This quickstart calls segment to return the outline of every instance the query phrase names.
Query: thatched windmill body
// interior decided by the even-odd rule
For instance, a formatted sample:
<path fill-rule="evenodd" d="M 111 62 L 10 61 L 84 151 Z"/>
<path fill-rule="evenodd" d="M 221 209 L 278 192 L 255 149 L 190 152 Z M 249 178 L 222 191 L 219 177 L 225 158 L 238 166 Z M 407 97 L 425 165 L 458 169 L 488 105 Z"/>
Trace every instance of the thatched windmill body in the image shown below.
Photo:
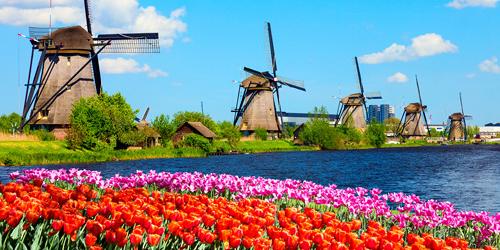
<path fill-rule="evenodd" d="M 101 34 L 96 37 L 92 35 L 90 11 L 88 0 L 84 0 L 87 25 L 87 30 L 80 26 L 66 27 L 52 30 L 52 28 L 30 28 L 30 39 L 32 47 L 30 66 L 20 129 L 29 124 L 33 127 L 42 127 L 50 130 L 69 127 L 70 117 L 73 104 L 83 97 L 89 97 L 101 93 L 102 88 L 98 57 L 99 53 L 159 53 L 159 38 L 157 33 L 111 34 Z M 38 63 L 34 65 L 34 55 L 36 51 L 40 52 Z"/>
<path fill-rule="evenodd" d="M 235 125 L 239 124 L 240 131 L 250 135 L 257 129 L 264 129 L 273 134 L 279 134 L 282 130 L 281 126 L 283 123 L 282 114 L 279 91 L 281 87 L 286 86 L 300 90 L 305 91 L 303 82 L 289 80 L 276 75 L 277 67 L 271 28 L 270 23 L 266 23 L 267 28 L 272 69 L 272 72 L 266 71 L 262 72 L 244 66 L 244 71 L 250 74 L 246 79 L 242 81 L 239 87 L 236 106 L 233 111 L 235 114 L 233 124 Z"/>
<path fill-rule="evenodd" d="M 430 132 L 425 112 L 427 106 L 422 104 L 422 99 L 418 79 L 416 75 L 415 77 L 419 102 L 417 103 L 411 103 L 406 106 L 399 124 L 398 129 L 397 135 L 407 139 L 410 138 L 418 139 L 423 138 L 427 133 L 430 137 Z M 424 120 L 425 122 L 425 128 L 424 125 Z"/>
<path fill-rule="evenodd" d="M 343 125 L 348 125 L 354 128 L 361 129 L 366 128 L 366 115 L 367 111 L 366 102 L 367 99 L 382 99 L 380 93 L 372 93 L 365 95 L 364 88 L 362 80 L 357 57 L 354 57 L 355 63 L 358 83 L 359 85 L 360 93 L 355 93 L 345 97 L 340 100 L 337 113 L 338 114 L 338 118 L 335 124 L 336 127 L 339 123 Z"/>
<path fill-rule="evenodd" d="M 462 98 L 461 93 L 459 93 L 459 96 L 461 108 L 461 113 L 459 112 L 451 114 L 448 118 L 448 125 L 446 129 L 446 131 L 448 135 L 448 140 L 453 141 L 466 141 L 467 139 L 467 133 L 466 118 L 471 116 L 466 116 L 464 113 Z"/>

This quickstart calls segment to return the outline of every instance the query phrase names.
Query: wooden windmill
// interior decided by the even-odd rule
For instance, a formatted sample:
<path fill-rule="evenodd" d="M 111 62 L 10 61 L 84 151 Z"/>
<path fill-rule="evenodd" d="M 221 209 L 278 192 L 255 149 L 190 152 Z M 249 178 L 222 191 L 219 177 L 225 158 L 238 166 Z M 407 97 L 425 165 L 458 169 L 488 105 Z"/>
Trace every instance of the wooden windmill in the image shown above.
<path fill-rule="evenodd" d="M 354 58 L 355 63 L 360 93 L 355 93 L 345 97 L 341 99 L 337 110 L 338 118 L 335 124 L 336 127 L 339 124 L 352 126 L 354 128 L 362 129 L 366 128 L 366 118 L 365 113 L 367 113 L 366 103 L 366 99 L 382 99 L 380 93 L 372 93 L 365 95 L 364 92 L 364 87 L 363 85 L 357 57 Z"/>
<path fill-rule="evenodd" d="M 448 140 L 453 141 L 467 141 L 467 133 L 466 118 L 471 116 L 467 116 L 464 114 L 462 98 L 461 93 L 459 93 L 459 96 L 461 108 L 461 112 L 454 113 L 449 116 L 448 121 L 448 125 L 446 129 L 446 131 L 448 135 Z"/>
<path fill-rule="evenodd" d="M 399 125 L 397 135 L 406 138 L 413 138 L 418 139 L 423 137 L 427 134 L 430 136 L 430 132 L 425 112 L 427 106 L 423 105 L 417 76 L 415 76 L 419 101 L 418 103 L 411 103 L 407 105 L 404 109 L 403 115 Z M 423 116 L 427 130 L 427 133 L 426 132 L 422 120 L 422 116 Z"/>
<path fill-rule="evenodd" d="M 56 29 L 52 32 L 52 28 L 30 28 L 30 39 L 32 46 L 29 74 L 20 129 L 28 125 L 37 128 L 44 128 L 50 130 L 67 128 L 70 123 L 70 116 L 73 104 L 81 98 L 93 96 L 102 92 L 102 85 L 98 57 L 99 53 L 159 53 L 159 38 L 157 33 L 109 34 L 102 34 L 95 37 L 92 34 L 90 10 L 88 0 L 84 0 L 87 30 L 80 26 L 67 27 Z M 33 62 L 35 51 L 41 52 L 36 68 Z"/>
<path fill-rule="evenodd" d="M 277 67 L 273 42 L 271 27 L 270 23 L 266 23 L 269 41 L 272 72 L 267 71 L 261 72 L 244 66 L 244 71 L 251 75 L 242 81 L 239 87 L 236 106 L 234 110 L 234 125 L 239 124 L 240 131 L 250 135 L 257 129 L 264 129 L 271 133 L 275 133 L 279 134 L 282 130 L 281 125 L 283 122 L 279 91 L 281 87 L 286 86 L 300 90 L 305 91 L 303 82 L 289 80 L 276 75 Z M 278 106 L 279 111 L 276 110 L 275 95 Z"/>

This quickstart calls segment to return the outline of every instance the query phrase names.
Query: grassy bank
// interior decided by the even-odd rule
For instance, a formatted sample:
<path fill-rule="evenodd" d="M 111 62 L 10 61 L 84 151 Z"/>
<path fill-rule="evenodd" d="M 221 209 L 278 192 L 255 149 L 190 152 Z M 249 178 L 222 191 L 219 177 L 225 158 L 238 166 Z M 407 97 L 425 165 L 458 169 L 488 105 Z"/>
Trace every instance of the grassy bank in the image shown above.
<path fill-rule="evenodd" d="M 237 147 L 237 151 L 245 153 L 259 153 L 268 152 L 289 151 L 308 151 L 319 150 L 319 148 L 310 146 L 303 146 L 295 145 L 291 142 L 282 140 L 274 140 L 272 141 L 242 141 L 238 143 Z"/>
<path fill-rule="evenodd" d="M 156 148 L 130 151 L 122 150 L 96 152 L 80 150 L 72 150 L 68 149 L 65 142 L 57 141 L 18 141 L 14 142 L 0 142 L 0 165 L 11 166 L 34 165 L 59 164 L 84 163 L 101 162 L 121 160 L 135 160 L 140 159 L 163 158 L 190 157 L 203 157 L 207 155 L 200 150 L 186 148 L 184 149 L 162 148 Z"/>
<path fill-rule="evenodd" d="M 199 157 L 206 157 L 208 154 L 201 150 L 190 148 L 180 148 L 176 149 L 172 147 L 165 148 L 161 147 L 139 150 L 119 150 L 98 152 L 82 150 L 72 150 L 67 148 L 66 142 L 60 141 L 0 141 L 0 166 L 17 166 L 36 165 L 59 164 L 86 163 L 125 160 L 132 160 L 162 158 Z M 286 151 L 318 150 L 315 147 L 299 146 L 287 141 L 253 141 L 249 142 L 239 142 L 235 150 L 242 153 L 254 153 Z"/>
<path fill-rule="evenodd" d="M 82 150 L 72 150 L 67 148 L 66 142 L 62 141 L 0 141 L 0 166 L 25 166 L 32 165 L 65 164 L 103 162 L 109 161 L 166 158 L 197 157 L 206 157 L 207 153 L 199 149 L 187 148 L 180 148 L 176 149 L 172 147 L 165 148 L 161 147 L 139 150 L 119 150 L 98 152 Z M 239 142 L 233 151 L 244 153 L 259 153 L 272 152 L 295 151 L 312 151 L 319 150 L 319 147 L 294 145 L 292 142 L 283 140 L 276 140 L 272 141 L 243 141 Z M 420 141 L 415 141 L 402 144 L 384 144 L 382 148 L 416 147 L 422 146 L 436 146 L 440 144 L 431 144 Z M 375 147 L 364 144 L 347 146 L 346 150 L 370 149 Z M 229 152 L 230 146 L 225 142 L 214 142 L 214 148 L 224 148 L 223 152 Z"/>

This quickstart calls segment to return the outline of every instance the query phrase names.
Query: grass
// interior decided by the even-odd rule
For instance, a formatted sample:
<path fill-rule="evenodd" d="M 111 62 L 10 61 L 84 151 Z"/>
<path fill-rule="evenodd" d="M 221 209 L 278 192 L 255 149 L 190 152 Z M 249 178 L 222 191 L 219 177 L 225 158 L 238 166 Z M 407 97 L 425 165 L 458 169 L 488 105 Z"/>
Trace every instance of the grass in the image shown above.
<path fill-rule="evenodd" d="M 263 141 L 257 140 L 255 141 L 242 141 L 238 143 L 237 148 L 238 152 L 251 153 L 273 152 L 282 151 L 307 151 L 320 150 L 316 147 L 294 145 L 292 142 L 283 140 L 275 140 Z"/>
<path fill-rule="evenodd" d="M 0 166 L 24 166 L 35 165 L 88 163 L 127 160 L 151 159 L 160 158 L 201 157 L 206 157 L 207 153 L 201 150 L 192 148 L 173 148 L 173 146 L 128 151 L 126 150 L 120 150 L 96 152 L 85 150 L 72 150 L 68 148 L 66 142 L 62 141 L 0 141 Z M 319 150 L 319 147 L 294 145 L 291 141 L 281 140 L 274 140 L 262 141 L 259 140 L 255 141 L 240 141 L 233 150 L 243 153 L 258 153 L 271 152 L 294 151 L 312 151 Z M 420 146 L 435 146 L 440 144 L 430 144 L 423 141 L 408 141 L 403 144 L 384 144 L 382 148 L 414 147 Z M 215 152 L 229 152 L 231 149 L 227 142 L 221 141 L 215 141 L 213 145 Z M 369 149 L 374 147 L 364 144 L 357 145 L 349 145 L 346 150 Z"/>
<path fill-rule="evenodd" d="M 158 158 L 195 157 L 203 157 L 207 155 L 200 150 L 188 148 L 179 149 L 167 148 L 157 148 L 127 151 L 128 150 L 120 150 L 96 152 L 83 150 L 72 150 L 68 149 L 65 142 L 61 141 L 16 141 L 14 142 L 0 142 L 0 165 L 11 166 L 39 165 L 56 164 L 86 163 L 125 160 L 132 160 Z"/>
<path fill-rule="evenodd" d="M 97 152 L 85 150 L 72 150 L 68 148 L 66 142 L 62 141 L 0 141 L 0 166 L 21 166 L 36 165 L 59 164 L 87 163 L 126 160 L 153 159 L 158 158 L 202 157 L 207 156 L 206 152 L 198 149 L 188 148 L 159 147 L 139 150 L 118 150 Z M 301 146 L 295 145 L 291 142 L 279 140 L 277 141 L 261 141 L 239 142 L 235 150 L 244 153 L 254 153 L 284 151 L 294 151 L 317 150 L 317 147 Z M 221 144 L 217 142 L 214 144 Z"/>

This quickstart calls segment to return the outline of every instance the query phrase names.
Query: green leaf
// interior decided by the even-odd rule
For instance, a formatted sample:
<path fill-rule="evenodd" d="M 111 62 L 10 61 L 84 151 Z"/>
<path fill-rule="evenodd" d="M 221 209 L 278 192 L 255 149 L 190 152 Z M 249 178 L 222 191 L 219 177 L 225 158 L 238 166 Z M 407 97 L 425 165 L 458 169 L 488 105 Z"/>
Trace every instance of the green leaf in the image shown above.
<path fill-rule="evenodd" d="M 37 228 L 33 237 L 33 242 L 30 249 L 33 250 L 39 250 L 40 248 L 40 240 L 43 229 L 43 227 L 40 223 L 37 227 Z"/>
<path fill-rule="evenodd" d="M 14 229 L 11 233 L 10 235 L 11 239 L 16 240 L 21 236 L 22 228 L 22 224 L 23 224 L 21 220 L 19 223 Z"/>

